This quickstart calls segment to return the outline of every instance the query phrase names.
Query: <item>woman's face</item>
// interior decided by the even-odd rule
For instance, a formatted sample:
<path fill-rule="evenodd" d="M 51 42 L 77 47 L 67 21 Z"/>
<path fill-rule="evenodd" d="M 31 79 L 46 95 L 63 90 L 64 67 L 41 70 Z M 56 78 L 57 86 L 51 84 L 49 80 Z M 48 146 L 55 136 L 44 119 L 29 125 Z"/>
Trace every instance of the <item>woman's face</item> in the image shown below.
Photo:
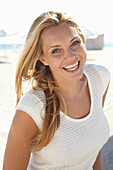
<path fill-rule="evenodd" d="M 42 63 L 49 66 L 53 76 L 56 81 L 58 81 L 62 82 L 64 79 L 67 80 L 73 81 L 81 79 L 83 75 L 83 70 L 85 65 L 86 59 L 86 50 L 82 40 L 75 27 L 72 27 L 71 25 L 64 23 L 62 23 L 62 24 L 48 28 L 44 30 L 41 37 L 42 39 L 43 58 L 41 60 Z"/>

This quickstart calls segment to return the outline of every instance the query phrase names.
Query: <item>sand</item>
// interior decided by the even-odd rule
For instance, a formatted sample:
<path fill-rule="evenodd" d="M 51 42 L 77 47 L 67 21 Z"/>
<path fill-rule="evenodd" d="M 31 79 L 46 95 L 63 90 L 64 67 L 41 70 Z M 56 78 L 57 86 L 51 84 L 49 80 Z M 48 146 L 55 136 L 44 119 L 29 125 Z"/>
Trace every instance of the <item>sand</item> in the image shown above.
<path fill-rule="evenodd" d="M 5 149 L 7 137 L 15 111 L 15 102 L 16 98 L 14 86 L 14 82 L 16 65 L 19 56 L 21 52 L 21 49 L 13 49 L 15 50 L 0 51 L 0 170 L 2 170 L 3 157 Z M 93 63 L 102 65 L 107 67 L 109 70 L 111 74 L 111 81 L 107 97 L 105 102 L 105 106 L 104 110 L 107 118 L 110 125 L 111 132 L 110 133 L 110 137 L 108 141 L 104 146 L 102 150 L 103 164 L 103 169 L 106 170 L 112 170 L 113 168 L 113 119 L 113 65 L 113 47 L 106 47 L 102 50 L 96 51 L 87 51 L 88 57 L 87 63 Z"/>

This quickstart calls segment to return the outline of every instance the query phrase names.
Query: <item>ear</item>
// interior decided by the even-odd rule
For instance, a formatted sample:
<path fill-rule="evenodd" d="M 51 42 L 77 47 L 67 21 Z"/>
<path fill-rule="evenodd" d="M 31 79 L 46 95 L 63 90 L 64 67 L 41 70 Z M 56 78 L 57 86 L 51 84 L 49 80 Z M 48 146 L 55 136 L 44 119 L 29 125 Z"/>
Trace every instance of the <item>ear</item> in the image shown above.
<path fill-rule="evenodd" d="M 46 66 L 48 66 L 48 64 L 45 58 L 46 57 L 43 57 L 39 60 Z"/>

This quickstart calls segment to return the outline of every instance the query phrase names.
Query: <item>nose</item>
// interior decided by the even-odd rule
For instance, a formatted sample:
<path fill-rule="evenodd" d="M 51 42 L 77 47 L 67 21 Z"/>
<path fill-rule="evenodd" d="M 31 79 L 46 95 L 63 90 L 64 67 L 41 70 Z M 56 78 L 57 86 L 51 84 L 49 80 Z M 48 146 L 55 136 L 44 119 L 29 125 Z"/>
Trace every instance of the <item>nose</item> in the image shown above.
<path fill-rule="evenodd" d="M 66 55 L 67 58 L 73 58 L 71 59 L 75 58 L 75 54 L 74 51 L 73 51 L 69 48 L 68 50 L 67 48 Z"/>

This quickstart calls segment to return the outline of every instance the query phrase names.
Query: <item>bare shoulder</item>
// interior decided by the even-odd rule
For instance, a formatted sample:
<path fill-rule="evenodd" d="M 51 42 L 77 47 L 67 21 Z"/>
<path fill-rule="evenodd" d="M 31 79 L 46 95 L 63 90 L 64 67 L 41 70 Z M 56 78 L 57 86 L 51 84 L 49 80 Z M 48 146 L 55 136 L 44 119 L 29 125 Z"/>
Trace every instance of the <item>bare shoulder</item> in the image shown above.
<path fill-rule="evenodd" d="M 17 110 L 13 120 L 10 133 L 15 132 L 21 135 L 21 136 L 25 136 L 23 137 L 27 139 L 25 140 L 30 140 L 34 138 L 39 132 L 39 130 L 33 119 L 32 120 L 31 116 L 23 111 L 19 110 Z"/>
<path fill-rule="evenodd" d="M 38 127 L 37 126 L 30 116 L 24 112 L 19 110 L 17 110 L 12 123 L 8 137 L 5 153 L 4 157 L 3 170 L 10 170 L 8 169 L 15 170 L 23 170 L 27 168 L 31 152 L 30 149 L 30 145 L 29 145 L 31 140 L 33 139 L 38 135 L 39 131 Z"/>

